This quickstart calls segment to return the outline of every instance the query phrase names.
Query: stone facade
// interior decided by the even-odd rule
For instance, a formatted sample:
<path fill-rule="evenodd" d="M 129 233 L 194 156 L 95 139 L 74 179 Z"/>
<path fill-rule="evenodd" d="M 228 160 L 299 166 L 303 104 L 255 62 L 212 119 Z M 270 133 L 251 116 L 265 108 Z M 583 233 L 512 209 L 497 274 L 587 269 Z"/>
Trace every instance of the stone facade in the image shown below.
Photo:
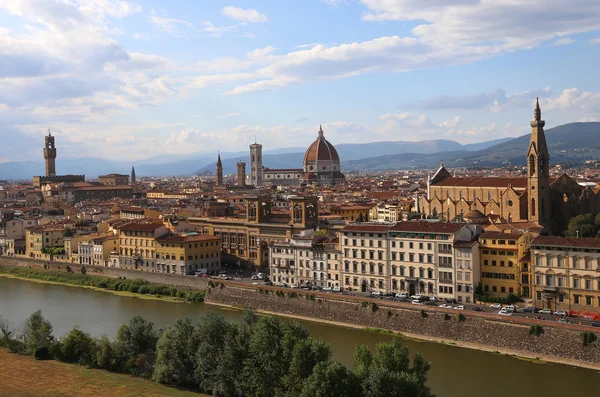
<path fill-rule="evenodd" d="M 530 124 L 532 129 L 526 162 L 527 166 L 527 176 L 502 178 L 488 177 L 462 177 L 454 176 L 442 165 L 433 177 L 428 178 L 427 197 L 419 199 L 419 206 L 424 214 L 443 218 L 447 220 L 460 219 L 468 212 L 478 210 L 487 216 L 491 215 L 496 216 L 502 221 L 510 223 L 527 223 L 540 226 L 545 233 L 560 234 L 571 218 L 579 214 L 600 212 L 600 194 L 589 187 L 580 186 L 573 178 L 565 174 L 553 178 L 549 176 L 550 160 L 544 130 L 545 121 L 541 119 L 541 111 L 538 104 L 534 112 L 534 118 Z"/>

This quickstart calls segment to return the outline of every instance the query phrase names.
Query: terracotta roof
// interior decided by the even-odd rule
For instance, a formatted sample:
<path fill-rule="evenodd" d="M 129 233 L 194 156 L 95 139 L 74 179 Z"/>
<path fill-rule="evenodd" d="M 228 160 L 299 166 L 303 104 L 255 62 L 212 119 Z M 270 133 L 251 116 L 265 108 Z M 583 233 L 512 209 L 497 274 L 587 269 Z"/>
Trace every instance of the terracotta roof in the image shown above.
<path fill-rule="evenodd" d="M 156 238 L 156 241 L 160 242 L 173 243 L 187 243 L 203 241 L 219 240 L 219 237 L 212 236 L 207 234 L 195 235 L 168 234 Z"/>
<path fill-rule="evenodd" d="M 124 231 L 153 231 L 160 228 L 160 227 L 164 226 L 162 222 L 148 223 L 140 223 L 132 222 L 119 227 L 118 228 L 119 230 Z"/>
<path fill-rule="evenodd" d="M 573 238 L 569 237 L 547 236 L 538 236 L 532 241 L 531 245 L 542 246 L 540 245 L 562 247 L 587 248 L 600 248 L 600 238 Z"/>
<path fill-rule="evenodd" d="M 342 231 L 350 231 L 371 232 L 386 232 L 391 229 L 391 226 L 379 225 L 350 225 L 343 228 Z"/>
<path fill-rule="evenodd" d="M 334 146 L 330 143 L 324 138 L 322 129 L 320 129 L 318 134 L 318 138 L 310 145 L 305 154 L 304 159 L 304 163 L 306 166 L 307 162 L 321 161 L 328 161 L 330 160 L 339 163 L 340 161 L 338 154 Z"/>
<path fill-rule="evenodd" d="M 434 233 L 454 233 L 461 229 L 465 224 L 463 223 L 430 222 L 418 221 L 407 221 L 405 222 L 400 222 L 395 225 L 391 228 L 391 231 L 413 232 Z"/>
<path fill-rule="evenodd" d="M 432 186 L 454 186 L 477 187 L 508 187 L 509 185 L 517 189 L 525 189 L 527 186 L 527 177 L 448 177 L 438 182 L 432 184 Z"/>
<path fill-rule="evenodd" d="M 487 231 L 480 235 L 480 239 L 517 239 L 523 236 L 523 233 L 514 232 L 508 233 L 491 231 Z"/>

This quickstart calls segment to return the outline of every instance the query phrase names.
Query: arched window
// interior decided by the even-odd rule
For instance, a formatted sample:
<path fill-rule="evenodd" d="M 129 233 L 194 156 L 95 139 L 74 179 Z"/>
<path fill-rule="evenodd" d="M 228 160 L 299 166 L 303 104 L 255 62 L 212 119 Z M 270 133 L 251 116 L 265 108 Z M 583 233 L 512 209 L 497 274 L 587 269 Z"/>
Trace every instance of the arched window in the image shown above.
<path fill-rule="evenodd" d="M 532 155 L 530 155 L 529 160 L 530 176 L 533 176 L 535 173 L 535 157 L 532 153 Z"/>
<path fill-rule="evenodd" d="M 536 203 L 535 198 L 532 198 L 531 203 L 531 215 L 534 216 L 536 215 Z"/>

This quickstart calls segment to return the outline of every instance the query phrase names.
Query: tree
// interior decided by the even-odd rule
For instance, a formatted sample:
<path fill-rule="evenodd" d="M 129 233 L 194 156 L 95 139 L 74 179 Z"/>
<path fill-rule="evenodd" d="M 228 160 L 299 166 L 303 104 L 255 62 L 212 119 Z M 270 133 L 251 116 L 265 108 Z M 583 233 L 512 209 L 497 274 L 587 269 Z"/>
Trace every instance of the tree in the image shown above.
<path fill-rule="evenodd" d="M 196 369 L 195 374 L 199 386 L 202 391 L 211 392 L 216 392 L 215 387 L 220 374 L 217 371 L 218 367 L 217 363 L 221 360 L 226 339 L 230 335 L 231 325 L 223 316 L 215 312 L 204 312 L 196 326 L 195 336 L 198 341 L 198 346 L 196 352 Z"/>
<path fill-rule="evenodd" d="M 154 381 L 162 383 L 173 383 L 179 386 L 189 386 L 197 384 L 195 376 L 196 358 L 196 353 L 198 349 L 198 341 L 193 324 L 189 318 L 180 319 L 173 325 L 167 328 L 162 334 L 158 341 L 156 349 L 156 361 L 153 376 Z"/>
<path fill-rule="evenodd" d="M 357 377 L 343 365 L 339 362 L 335 362 L 330 364 L 325 362 L 320 362 L 314 367 L 311 375 L 303 382 L 300 397 L 361 397 L 360 383 Z"/>
<path fill-rule="evenodd" d="M 359 361 L 355 366 L 355 373 L 361 380 L 363 397 L 377 397 L 381 396 L 398 397 L 433 397 L 426 383 L 430 364 L 418 354 L 414 357 L 412 367 L 410 363 L 409 352 L 397 339 L 389 343 L 378 344 L 369 365 L 369 355 L 365 352 L 363 347 L 355 353 L 355 361 Z"/>
<path fill-rule="evenodd" d="M 354 358 L 354 372 L 359 378 L 363 379 L 368 377 L 369 371 L 372 364 L 373 358 L 372 353 L 366 345 L 357 345 L 355 349 Z"/>
<path fill-rule="evenodd" d="M 53 328 L 50 322 L 43 317 L 41 310 L 37 310 L 26 320 L 23 332 L 23 341 L 26 354 L 34 354 L 36 350 L 44 348 L 49 352 L 55 339 L 52 335 Z"/>
<path fill-rule="evenodd" d="M 302 390 L 303 381 L 311 375 L 315 366 L 319 363 L 327 363 L 331 357 L 331 350 L 330 346 L 327 342 L 320 340 L 315 340 L 311 338 L 299 340 L 295 345 L 292 354 L 288 372 L 284 377 L 282 382 L 286 389 L 286 396 L 292 397 L 299 395 Z"/>
<path fill-rule="evenodd" d="M 128 324 L 124 324 L 118 329 L 115 345 L 115 352 L 120 370 L 124 372 L 130 372 L 134 375 L 147 378 L 151 376 L 154 363 L 154 357 L 156 345 L 159 337 L 159 332 L 154 329 L 154 324 L 146 320 L 140 316 L 135 316 L 130 320 Z"/>
<path fill-rule="evenodd" d="M 288 372 L 294 346 L 300 340 L 308 337 L 307 331 L 297 323 L 285 323 L 274 317 L 262 317 L 255 323 L 248 350 L 248 358 L 244 361 L 243 380 L 243 388 L 244 394 L 250 397 L 275 396 L 282 393 L 284 389 L 280 381 Z"/>
<path fill-rule="evenodd" d="M 93 367 L 96 363 L 96 344 L 93 338 L 87 333 L 80 330 L 78 326 L 75 326 L 72 331 L 63 338 L 61 342 L 60 357 L 62 361 Z"/>
<path fill-rule="evenodd" d="M 591 214 L 587 214 L 583 215 L 579 215 L 571 219 L 566 230 L 562 233 L 567 237 L 595 237 L 599 229 L 600 223 L 597 223 L 596 221 L 598 217 Z"/>
<path fill-rule="evenodd" d="M 116 364 L 115 359 L 113 343 L 104 335 L 97 341 L 96 358 L 96 365 L 98 368 L 110 370 L 115 368 Z"/>

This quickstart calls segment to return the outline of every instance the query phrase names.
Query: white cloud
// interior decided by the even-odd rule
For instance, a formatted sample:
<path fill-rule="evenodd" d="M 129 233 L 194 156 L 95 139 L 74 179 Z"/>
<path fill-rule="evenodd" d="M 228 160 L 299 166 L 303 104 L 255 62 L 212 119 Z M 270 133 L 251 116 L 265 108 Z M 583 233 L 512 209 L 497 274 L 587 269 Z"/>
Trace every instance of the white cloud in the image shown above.
<path fill-rule="evenodd" d="M 207 33 L 213 37 L 220 37 L 227 33 L 232 32 L 236 32 L 239 26 L 237 25 L 215 26 L 211 21 L 206 21 L 201 24 L 203 25 L 202 32 Z"/>
<path fill-rule="evenodd" d="M 548 97 L 552 95 L 552 91 L 549 86 L 542 89 L 527 90 L 518 93 L 510 94 L 503 89 L 498 89 L 488 92 L 458 96 L 443 95 L 416 102 L 404 106 L 408 108 L 431 109 L 439 110 L 456 109 L 488 109 L 492 111 L 501 111 L 509 109 L 522 107 L 530 105 L 531 101 L 538 97 Z"/>
<path fill-rule="evenodd" d="M 336 8 L 342 5 L 348 5 L 348 0 L 320 0 L 326 5 Z"/>
<path fill-rule="evenodd" d="M 571 44 L 576 42 L 577 41 L 570 38 L 566 37 L 557 40 L 551 45 L 555 46 L 559 46 Z"/>
<path fill-rule="evenodd" d="M 236 113 L 238 112 L 234 113 L 228 113 L 215 117 L 218 119 L 223 119 L 235 117 L 240 116 L 240 113 Z"/>
<path fill-rule="evenodd" d="M 148 37 L 147 35 L 143 33 L 135 32 L 132 36 L 133 39 L 138 40 L 144 40 L 148 39 Z"/>
<path fill-rule="evenodd" d="M 586 114 L 586 117 L 590 117 L 590 114 L 595 114 L 597 116 L 600 111 L 600 93 L 585 92 L 581 92 L 576 88 L 570 88 L 562 91 L 560 95 L 556 97 L 540 98 L 540 106 L 543 111 L 558 111 L 572 113 L 578 112 Z"/>
<path fill-rule="evenodd" d="M 595 38 L 593 39 L 592 39 L 589 41 L 591 45 L 592 44 L 600 44 L 600 38 Z"/>
<path fill-rule="evenodd" d="M 247 9 L 239 8 L 231 6 L 227 6 L 222 9 L 223 15 L 233 19 L 245 22 L 254 23 L 262 23 L 268 21 L 268 19 L 266 15 L 260 13 L 255 9 Z"/>
<path fill-rule="evenodd" d="M 150 20 L 159 30 L 170 33 L 176 35 L 183 35 L 181 28 L 193 28 L 194 25 L 190 22 L 180 19 L 173 18 L 167 17 L 159 17 L 155 15 L 150 16 Z"/>
<path fill-rule="evenodd" d="M 444 121 L 441 123 L 440 124 L 441 127 L 448 128 L 454 128 L 461 124 L 461 117 L 459 116 L 455 116 L 454 118 Z"/>

